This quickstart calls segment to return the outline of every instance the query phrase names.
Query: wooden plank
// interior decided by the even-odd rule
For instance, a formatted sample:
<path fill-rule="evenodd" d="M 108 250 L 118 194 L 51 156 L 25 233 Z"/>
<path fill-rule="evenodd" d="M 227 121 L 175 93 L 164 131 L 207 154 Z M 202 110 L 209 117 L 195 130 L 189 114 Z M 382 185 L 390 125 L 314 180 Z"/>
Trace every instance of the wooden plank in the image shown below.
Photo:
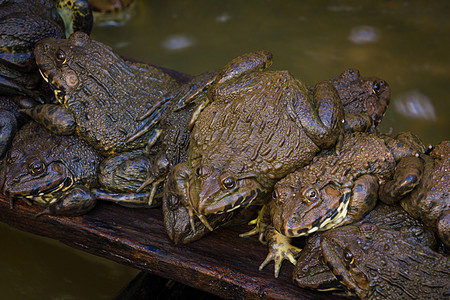
<path fill-rule="evenodd" d="M 328 299 L 330 294 L 304 290 L 297 287 L 292 283 L 291 276 L 293 266 L 285 262 L 278 279 L 273 277 L 273 264 L 258 272 L 258 267 L 267 254 L 265 246 L 260 244 L 256 238 L 239 238 L 237 234 L 249 230 L 246 226 L 220 229 L 197 241 L 186 245 L 176 245 L 166 236 L 161 209 L 138 209 L 126 208 L 107 203 L 100 203 L 93 211 L 86 215 L 73 218 L 48 216 L 33 217 L 41 208 L 24 204 L 17 200 L 11 210 L 9 200 L 0 195 L 0 221 L 21 230 L 55 239 L 75 248 L 157 275 L 180 282 L 225 298 L 242 299 Z"/>

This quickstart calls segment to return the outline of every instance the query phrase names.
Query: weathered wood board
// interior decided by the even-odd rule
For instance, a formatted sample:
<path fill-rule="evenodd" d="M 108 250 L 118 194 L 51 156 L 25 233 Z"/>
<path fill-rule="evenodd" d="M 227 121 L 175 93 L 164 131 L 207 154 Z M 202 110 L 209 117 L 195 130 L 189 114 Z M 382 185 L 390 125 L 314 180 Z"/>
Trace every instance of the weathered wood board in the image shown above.
<path fill-rule="evenodd" d="M 238 234 L 251 229 L 247 227 L 223 228 L 197 241 L 186 245 L 176 245 L 166 236 L 161 209 L 138 209 L 126 208 L 107 203 L 100 203 L 93 211 L 86 215 L 72 218 L 47 216 L 33 217 L 42 208 L 35 206 L 29 206 L 17 200 L 11 210 L 9 200 L 0 195 L 0 221 L 21 230 L 55 239 L 75 248 L 148 272 L 189 285 L 225 298 L 240 299 L 253 299 L 257 298 L 272 299 L 329 299 L 331 294 L 304 290 L 297 287 L 292 283 L 291 276 L 293 266 L 286 261 L 278 278 L 273 278 L 273 264 L 259 272 L 258 265 L 263 261 L 267 253 L 266 247 L 258 242 L 256 237 L 239 239 Z"/>

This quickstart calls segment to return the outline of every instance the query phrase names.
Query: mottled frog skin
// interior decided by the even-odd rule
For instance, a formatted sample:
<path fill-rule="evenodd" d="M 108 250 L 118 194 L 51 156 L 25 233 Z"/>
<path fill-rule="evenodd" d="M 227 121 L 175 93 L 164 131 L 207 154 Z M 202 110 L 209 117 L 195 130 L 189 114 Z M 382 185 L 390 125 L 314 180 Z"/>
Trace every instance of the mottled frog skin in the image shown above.
<path fill-rule="evenodd" d="M 401 232 L 367 223 L 360 226 L 346 226 L 325 232 L 322 236 L 321 247 L 325 261 L 336 277 L 345 287 L 349 295 L 355 295 L 362 299 L 447 299 L 450 295 L 450 259 L 418 243 L 411 243 Z"/>
<path fill-rule="evenodd" d="M 36 61 L 43 77 L 51 86 L 58 101 L 63 105 L 59 108 L 69 111 L 75 123 L 76 133 L 104 155 L 108 155 L 140 148 L 153 144 L 161 131 L 157 128 L 144 134 L 135 134 L 144 128 L 156 126 L 153 122 L 164 111 L 165 105 L 159 108 L 147 118 L 143 119 L 138 118 L 149 110 L 167 93 L 178 86 L 175 80 L 166 73 L 157 68 L 148 65 L 126 61 L 113 52 L 111 48 L 99 42 L 90 39 L 88 35 L 81 32 L 76 32 L 67 39 L 46 39 L 38 43 L 35 48 Z M 42 118 L 42 112 L 37 111 L 39 107 L 27 112 L 34 118 L 40 120 L 45 127 L 56 133 L 61 133 L 60 122 L 71 123 L 60 117 L 52 119 L 52 114 L 46 114 Z M 63 130 L 63 134 L 70 134 Z"/>
<path fill-rule="evenodd" d="M 295 263 L 295 257 L 300 250 L 295 247 L 282 244 L 289 244 L 290 238 L 308 235 L 316 231 L 325 231 L 334 227 L 358 221 L 375 206 L 378 196 L 379 184 L 391 178 L 397 162 L 403 157 L 423 152 L 425 147 L 418 137 L 410 133 L 403 133 L 394 138 L 362 132 L 345 133 L 343 144 L 339 154 L 331 151 L 327 151 L 318 156 L 308 165 L 288 175 L 276 184 L 273 193 L 274 200 L 271 204 L 270 211 L 275 232 L 267 233 L 269 241 L 269 254 L 261 266 L 262 267 L 275 258 L 275 274 L 279 270 L 283 258 L 287 257 L 291 262 Z M 265 231 L 273 231 L 270 225 Z"/>
<path fill-rule="evenodd" d="M 195 123 L 190 141 L 188 162 L 185 169 L 181 168 L 187 188 L 183 188 L 188 194 L 184 196 L 197 216 L 201 217 L 206 215 L 227 212 L 250 205 L 255 199 L 263 197 L 271 190 L 274 183 L 288 173 L 309 162 L 320 149 L 328 148 L 334 145 L 343 131 L 343 109 L 334 87 L 328 82 L 319 83 L 311 94 L 303 83 L 295 79 L 286 71 L 257 71 L 262 67 L 268 66 L 272 57 L 270 53 L 262 51 L 240 56 L 224 67 L 207 93 L 207 98 L 210 103 L 201 113 Z"/>
<path fill-rule="evenodd" d="M 90 193 L 89 189 L 96 184 L 98 168 L 100 163 L 101 157 L 91 146 L 77 136 L 59 136 L 51 133 L 34 122 L 29 122 L 20 129 L 14 138 L 9 152 L 4 159 L 2 170 L 3 183 L 2 192 L 11 199 L 20 199 L 32 201 L 46 207 L 42 214 L 80 215 L 89 211 L 96 205 L 96 198 Z"/>
<path fill-rule="evenodd" d="M 299 287 L 319 290 L 344 289 L 343 285 L 338 281 L 325 262 L 320 245 L 321 239 L 323 232 L 316 232 L 308 237 L 307 242 L 300 254 L 293 272 L 293 280 Z M 361 224 L 368 223 L 389 228 L 393 230 L 401 231 L 409 241 L 414 244 L 419 243 L 433 250 L 437 249 L 437 243 L 433 232 L 427 228 L 422 222 L 412 217 L 403 209 L 399 205 L 393 206 L 386 205 L 382 203 L 378 203 L 376 207 L 365 216 L 361 221 L 354 223 L 355 226 L 360 226 Z"/>
<path fill-rule="evenodd" d="M 366 77 L 361 76 L 357 69 L 347 69 L 337 77 L 329 80 L 337 90 L 340 98 L 344 107 L 346 123 L 346 131 L 354 130 L 356 128 L 360 131 L 366 131 L 373 132 L 382 119 L 390 102 L 390 88 L 387 82 L 377 77 L 372 76 Z"/>
<path fill-rule="evenodd" d="M 34 45 L 38 41 L 48 37 L 61 38 L 65 38 L 65 26 L 63 20 L 58 13 L 60 11 L 55 6 L 73 12 L 78 9 L 80 5 L 88 7 L 87 2 L 83 0 L 72 1 L 70 7 L 63 1 L 40 0 L 36 1 L 26 0 L 16 0 L 14 1 L 0 1 L 0 92 L 4 95 L 25 95 L 39 99 L 40 97 L 31 91 L 37 89 L 40 84 L 40 76 L 37 69 L 33 52 Z M 72 20 L 67 22 L 68 27 L 73 25 L 81 27 L 89 21 L 89 14 L 77 20 L 75 25 Z M 92 27 L 92 15 L 90 15 L 91 21 Z"/>
<path fill-rule="evenodd" d="M 446 246 L 450 248 L 450 190 L 449 186 L 450 176 L 450 141 L 443 141 L 436 146 L 429 154 L 423 154 L 418 157 L 407 157 L 402 159 L 396 168 L 392 181 L 387 182 L 381 186 L 380 195 L 381 200 L 389 204 L 400 202 L 403 208 L 414 217 L 422 220 L 426 225 L 436 229 L 439 236 Z"/>

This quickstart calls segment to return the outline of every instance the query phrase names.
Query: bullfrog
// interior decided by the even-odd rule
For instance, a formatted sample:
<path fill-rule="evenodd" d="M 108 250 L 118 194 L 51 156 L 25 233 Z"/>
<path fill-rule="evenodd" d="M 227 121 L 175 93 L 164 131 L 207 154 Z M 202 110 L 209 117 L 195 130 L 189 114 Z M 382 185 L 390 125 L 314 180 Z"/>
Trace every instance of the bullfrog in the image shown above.
<path fill-rule="evenodd" d="M 186 196 L 187 192 L 186 187 L 183 182 L 188 182 L 190 170 L 188 164 L 184 164 L 173 169 L 168 178 L 165 188 L 163 204 L 163 209 L 166 221 L 166 228 L 171 238 L 173 237 L 178 241 L 185 236 L 190 237 L 182 242 L 187 242 L 194 239 L 192 237 L 197 231 L 197 238 L 205 233 L 206 226 L 195 221 L 196 230 L 188 227 L 184 221 L 186 215 L 195 215 L 194 211 Z M 371 119 L 379 120 L 377 115 L 364 115 L 367 101 L 373 104 L 382 115 L 383 115 L 389 101 L 390 92 L 389 85 L 380 79 L 374 79 L 370 77 L 364 79 L 354 76 L 351 78 L 347 75 L 347 84 L 336 85 L 338 93 L 343 95 L 346 104 L 352 104 L 351 108 L 344 108 L 347 112 L 346 117 L 350 115 L 354 115 L 353 119 L 369 120 L 366 122 L 358 122 L 366 124 L 366 129 L 378 123 Z M 200 75 L 201 80 L 196 81 L 185 88 L 186 94 L 179 92 L 172 98 L 176 98 L 173 110 L 178 113 L 183 111 L 183 107 L 186 103 L 195 102 L 198 107 L 202 107 L 201 104 L 209 101 L 200 99 L 209 93 L 208 89 L 220 76 L 218 73 L 210 72 Z M 196 110 L 194 113 L 192 104 L 189 109 L 189 114 L 193 115 L 192 120 L 188 123 L 191 128 L 199 115 Z M 204 218 L 217 224 L 217 219 L 210 214 Z M 239 64 L 239 59 L 234 60 L 235 66 L 238 70 L 242 68 Z M 344 90 L 348 88 L 356 89 L 359 93 L 354 93 Z M 373 92 L 373 86 L 378 83 L 377 93 Z M 166 201 L 172 202 L 172 205 L 164 205 Z M 352 72 L 359 75 L 358 70 L 353 70 Z M 185 232 L 180 232 L 180 228 L 184 228 Z M 378 103 L 373 99 L 380 99 Z M 181 103 L 181 110 L 177 105 Z M 348 70 L 342 74 L 348 74 Z M 163 132 L 169 132 L 165 128 Z M 362 104 L 357 107 L 356 103 Z M 225 68 L 225 70 L 231 70 L 234 68 L 229 69 Z M 177 133 L 172 136 L 179 136 Z M 179 179 L 170 178 L 173 176 Z M 188 161 L 186 156 L 184 161 Z M 178 119 L 181 116 L 176 115 Z M 161 139 L 164 144 L 164 138 Z M 270 61 L 265 64 L 269 65 Z M 330 82 L 334 82 L 331 78 Z M 344 82 L 344 78 L 340 81 Z M 192 225 L 194 221 L 191 219 Z M 212 228 L 217 226 L 209 226 Z M 367 90 L 367 92 L 360 92 Z M 352 97 L 346 95 L 353 95 Z"/>
<path fill-rule="evenodd" d="M 450 141 L 443 141 L 431 149 L 429 154 L 422 154 L 417 157 L 406 157 L 401 160 L 396 168 L 393 179 L 384 183 L 381 187 L 380 192 L 380 199 L 389 204 L 394 204 L 399 202 L 405 210 L 413 216 L 422 220 L 426 225 L 436 229 L 439 237 L 447 247 L 450 247 L 450 190 L 448 185 L 450 178 Z"/>
<path fill-rule="evenodd" d="M 47 0 L 32 1 L 30 0 L 18 0 L 14 1 L 1 1 L 0 6 L 0 92 L 5 95 L 25 95 L 40 99 L 39 95 L 30 91 L 38 88 L 41 82 L 34 58 L 33 49 L 36 42 L 47 37 L 61 38 L 65 38 L 65 28 L 64 21 L 57 12 L 62 9 L 68 9 L 78 16 L 80 5 L 86 7 L 88 3 L 84 0 L 78 0 L 74 1 L 60 0 L 55 1 Z M 83 17 L 76 20 L 74 26 L 80 29 L 89 29 L 82 27 L 90 22 L 92 28 L 92 14 L 85 14 Z M 72 26 L 73 21 L 69 20 L 66 25 Z"/>
<path fill-rule="evenodd" d="M 339 282 L 326 264 L 324 260 L 320 245 L 323 232 L 315 232 L 309 236 L 305 245 L 299 256 L 293 272 L 293 281 L 302 288 L 325 290 L 344 289 L 343 285 Z M 437 243 L 433 232 L 426 227 L 422 222 L 412 217 L 399 205 L 391 206 L 379 202 L 374 209 L 367 214 L 363 219 L 351 225 L 359 226 L 365 223 L 369 223 L 403 232 L 410 243 L 419 243 L 433 250 L 437 249 Z"/>
<path fill-rule="evenodd" d="M 345 133 L 340 153 L 325 151 L 319 155 L 308 165 L 295 171 L 276 183 L 273 193 L 273 200 L 270 205 L 270 213 L 272 217 L 272 226 L 268 226 L 266 232 L 269 242 L 269 254 L 259 268 L 268 264 L 271 260 L 275 260 L 275 276 L 279 271 L 283 259 L 287 258 L 295 265 L 295 257 L 299 252 L 298 248 L 289 244 L 292 237 L 305 236 L 317 231 L 325 231 L 337 226 L 352 223 L 359 220 L 374 207 L 378 198 L 379 185 L 392 177 L 397 162 L 403 157 L 424 152 L 425 147 L 419 137 L 409 132 L 401 133 L 394 138 L 389 136 L 377 135 L 365 132 Z"/>
<path fill-rule="evenodd" d="M 154 145 L 160 132 L 156 123 L 148 121 L 156 119 L 164 110 L 166 105 L 156 109 L 147 119 L 138 118 L 152 108 L 166 93 L 178 87 L 178 83 L 171 76 L 157 68 L 146 64 L 125 60 L 113 52 L 110 47 L 92 39 L 86 34 L 82 32 L 76 32 L 67 39 L 48 38 L 36 44 L 35 49 L 36 62 L 43 77 L 50 84 L 60 105 L 59 110 L 67 110 L 66 118 L 53 118 L 54 114 L 47 114 L 41 107 L 49 104 L 43 104 L 25 112 L 33 118 L 40 121 L 48 129 L 57 134 L 69 134 L 70 130 L 62 125 L 76 123 L 75 132 L 105 156 Z M 136 135 L 143 127 L 152 128 L 148 133 Z"/>
<path fill-rule="evenodd" d="M 387 82 L 380 78 L 373 76 L 366 77 L 361 75 L 358 69 L 349 68 L 336 77 L 329 80 L 337 90 L 340 98 L 344 107 L 345 117 L 345 127 L 347 132 L 353 130 L 374 132 L 381 121 L 390 102 L 390 88 Z"/>
<path fill-rule="evenodd" d="M 450 295 L 450 259 L 446 256 L 432 250 L 418 243 L 411 243 L 402 232 L 368 223 L 358 226 L 350 225 L 334 229 L 323 233 L 321 241 L 321 248 L 325 261 L 335 276 L 345 287 L 349 295 L 356 296 L 361 299 L 447 299 Z"/>
<path fill-rule="evenodd" d="M 79 215 L 89 211 L 96 205 L 96 200 L 89 189 L 96 184 L 98 168 L 102 157 L 83 140 L 77 136 L 59 136 L 51 133 L 34 122 L 29 122 L 19 130 L 13 140 L 10 150 L 4 159 L 2 171 L 3 182 L 2 193 L 9 197 L 12 203 L 13 199 L 21 199 L 27 202 L 31 201 L 46 207 L 40 214 L 69 215 Z"/>
<path fill-rule="evenodd" d="M 327 81 L 319 82 L 311 94 L 304 83 L 294 78 L 286 71 L 263 71 L 271 63 L 272 55 L 265 50 L 242 55 L 228 63 L 219 73 L 207 91 L 207 105 L 199 115 L 195 114 L 196 119 L 190 139 L 188 162 L 178 169 L 180 174 L 172 174 L 180 177 L 174 182 L 180 182 L 185 186 L 179 190 L 186 192 L 181 197 L 187 199 L 189 209 L 203 221 L 207 215 L 228 212 L 251 205 L 256 198 L 263 198 L 272 188 L 274 183 L 297 167 L 307 164 L 320 150 L 334 146 L 343 131 L 344 116 L 342 105 L 334 87 Z"/>

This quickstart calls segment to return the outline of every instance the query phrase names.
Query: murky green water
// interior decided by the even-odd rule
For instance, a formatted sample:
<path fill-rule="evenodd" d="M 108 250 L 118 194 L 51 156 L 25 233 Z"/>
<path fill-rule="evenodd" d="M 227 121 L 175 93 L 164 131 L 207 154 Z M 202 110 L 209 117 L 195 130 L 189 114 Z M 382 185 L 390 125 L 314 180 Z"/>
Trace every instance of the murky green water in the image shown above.
<path fill-rule="evenodd" d="M 137 0 L 132 19 L 123 27 L 95 27 L 91 36 L 113 47 L 118 53 L 191 74 L 197 74 L 210 69 L 219 68 L 232 58 L 249 51 L 264 49 L 272 51 L 274 56 L 273 70 L 289 70 L 293 75 L 309 84 L 338 75 L 348 67 L 358 68 L 364 76 L 375 75 L 384 79 L 390 84 L 392 92 L 392 102 L 380 127 L 386 133 L 391 127 L 394 132 L 409 130 L 421 136 L 424 142 L 433 144 L 450 137 L 450 101 L 449 97 L 450 75 L 450 10 L 448 1 L 329 1 L 305 1 L 231 0 L 151 1 Z M 109 299 L 134 276 L 135 270 L 70 249 L 57 243 L 11 230 L 3 224 L 0 228 L 2 247 L 0 287 L 0 299 L 7 290 L 7 299 Z"/>

